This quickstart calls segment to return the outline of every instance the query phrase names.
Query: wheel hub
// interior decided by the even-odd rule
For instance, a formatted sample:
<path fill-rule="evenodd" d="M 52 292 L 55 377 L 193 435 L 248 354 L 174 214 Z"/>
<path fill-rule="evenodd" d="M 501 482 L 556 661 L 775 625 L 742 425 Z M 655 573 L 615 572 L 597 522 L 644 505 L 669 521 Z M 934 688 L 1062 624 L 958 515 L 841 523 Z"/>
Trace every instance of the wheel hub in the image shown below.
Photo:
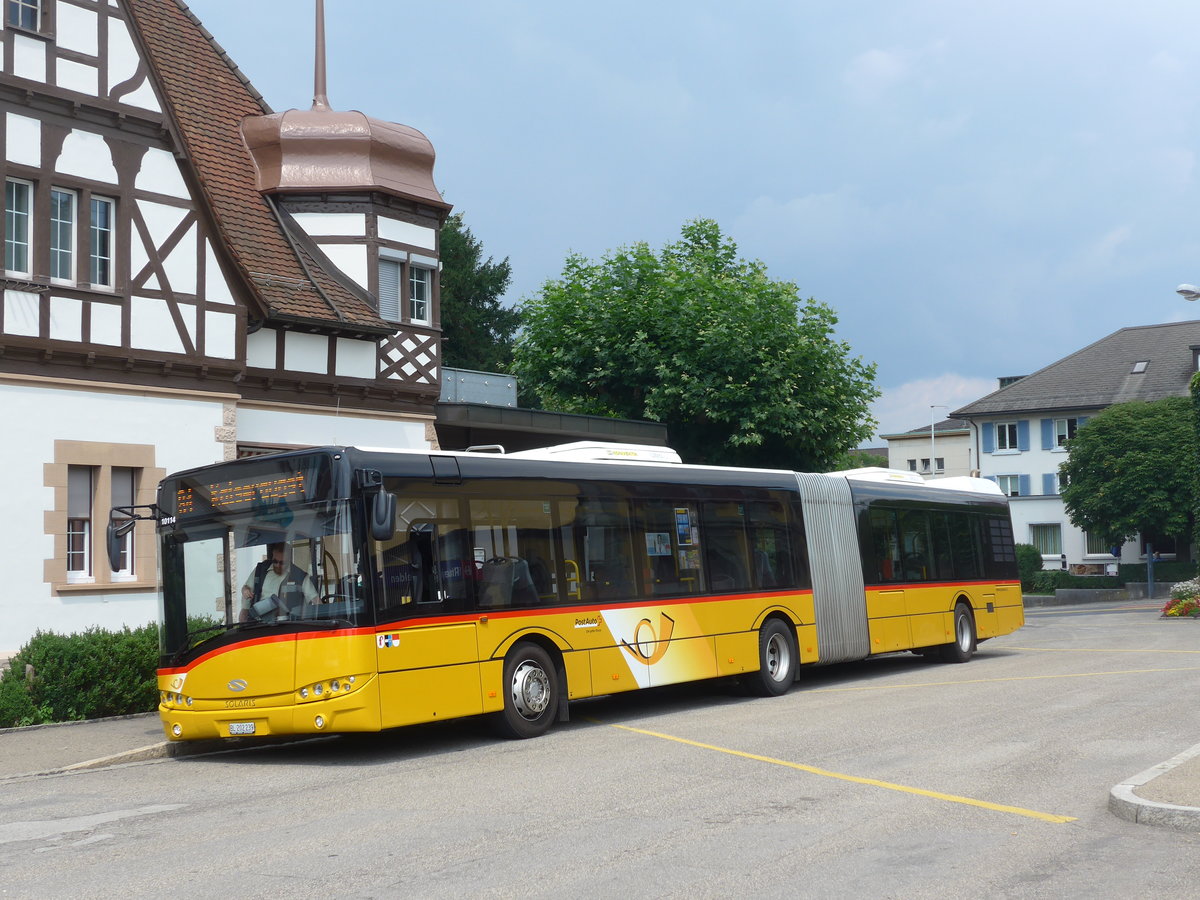
<path fill-rule="evenodd" d="M 514 707 L 524 718 L 533 719 L 539 716 L 546 710 L 550 695 L 550 684 L 548 675 L 542 668 L 529 660 L 517 666 L 514 672 L 511 689 Z"/>

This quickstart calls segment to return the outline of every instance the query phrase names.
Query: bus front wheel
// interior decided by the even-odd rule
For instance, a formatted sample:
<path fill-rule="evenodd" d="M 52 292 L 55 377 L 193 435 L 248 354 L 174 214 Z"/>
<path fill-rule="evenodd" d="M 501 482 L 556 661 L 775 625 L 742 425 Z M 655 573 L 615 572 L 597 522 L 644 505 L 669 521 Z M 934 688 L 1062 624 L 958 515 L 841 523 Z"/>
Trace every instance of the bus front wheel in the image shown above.
<path fill-rule="evenodd" d="M 540 735 L 549 729 L 554 720 L 559 704 L 559 686 L 556 668 L 546 650 L 534 643 L 519 643 L 506 656 L 504 668 L 504 709 L 495 715 L 494 722 L 498 731 L 504 736 L 522 739 Z"/>
<path fill-rule="evenodd" d="M 776 696 L 784 694 L 790 687 L 795 678 L 798 655 L 797 645 L 792 629 L 777 618 L 771 618 L 763 625 L 759 632 L 760 667 L 750 684 L 751 690 L 761 696 Z"/>
<path fill-rule="evenodd" d="M 959 663 L 964 663 L 971 659 L 976 647 L 976 636 L 973 616 L 968 605 L 960 602 L 955 608 L 953 625 L 954 629 L 954 640 L 940 648 L 940 657 L 944 662 Z"/>

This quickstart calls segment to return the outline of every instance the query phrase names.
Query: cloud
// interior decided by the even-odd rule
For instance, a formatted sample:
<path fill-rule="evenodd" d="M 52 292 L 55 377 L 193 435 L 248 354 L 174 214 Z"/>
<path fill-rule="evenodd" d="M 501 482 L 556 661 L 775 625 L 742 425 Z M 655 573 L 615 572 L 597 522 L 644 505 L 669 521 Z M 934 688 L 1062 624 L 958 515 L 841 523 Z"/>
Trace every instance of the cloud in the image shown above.
<path fill-rule="evenodd" d="M 854 96 L 862 102 L 871 102 L 877 100 L 899 83 L 905 80 L 909 73 L 909 63 L 899 53 L 877 49 L 872 49 L 859 54 L 850 63 L 844 76 L 845 82 Z"/>
<path fill-rule="evenodd" d="M 879 423 L 877 435 L 900 433 L 928 426 L 931 420 L 940 421 L 948 417 L 948 413 L 996 390 L 998 385 L 995 378 L 966 377 L 948 373 L 934 377 L 919 379 L 895 386 L 882 388 L 882 396 L 874 403 L 872 411 Z M 885 442 L 876 437 L 872 445 L 879 446 Z"/>

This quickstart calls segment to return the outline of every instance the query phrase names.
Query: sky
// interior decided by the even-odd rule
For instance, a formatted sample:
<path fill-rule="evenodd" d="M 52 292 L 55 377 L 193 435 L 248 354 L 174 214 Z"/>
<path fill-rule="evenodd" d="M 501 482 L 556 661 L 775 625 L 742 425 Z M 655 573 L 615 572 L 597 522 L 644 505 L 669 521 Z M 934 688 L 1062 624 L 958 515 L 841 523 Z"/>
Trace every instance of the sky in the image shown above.
<path fill-rule="evenodd" d="M 855 0 L 704 0 L 585 3 L 568 0 L 325 0 L 330 105 L 420 129 L 436 149 L 435 182 L 491 256 L 511 262 L 514 277 L 506 301 L 516 303 L 558 275 L 571 251 L 593 258 L 641 240 L 660 248 L 692 218 L 712 218 L 740 252 L 837 312 L 836 337 L 877 368 L 879 434 L 915 429 L 995 390 L 998 376 L 1029 374 L 1123 327 L 1200 319 L 1200 310 L 1174 292 L 1180 282 L 1200 283 L 1200 196 L 1196 156 L 1200 141 L 1200 4 L 1192 0 L 1141 0 L 1137 4 L 1068 0 Z M 189 0 L 190 7 L 276 111 L 312 106 L 313 0 Z"/>

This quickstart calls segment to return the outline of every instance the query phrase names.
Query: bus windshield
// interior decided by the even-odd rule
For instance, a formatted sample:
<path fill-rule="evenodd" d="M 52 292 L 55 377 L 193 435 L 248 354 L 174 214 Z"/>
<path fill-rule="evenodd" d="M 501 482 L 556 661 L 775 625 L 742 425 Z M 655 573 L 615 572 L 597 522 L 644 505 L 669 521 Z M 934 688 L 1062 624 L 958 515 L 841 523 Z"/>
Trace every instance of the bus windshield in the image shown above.
<path fill-rule="evenodd" d="M 204 517 L 162 535 L 163 578 L 161 648 L 164 657 L 177 657 L 199 644 L 233 632 L 264 628 L 347 627 L 369 624 L 353 530 L 350 504 L 345 500 L 290 505 L 283 516 L 278 511 L 246 512 Z"/>

